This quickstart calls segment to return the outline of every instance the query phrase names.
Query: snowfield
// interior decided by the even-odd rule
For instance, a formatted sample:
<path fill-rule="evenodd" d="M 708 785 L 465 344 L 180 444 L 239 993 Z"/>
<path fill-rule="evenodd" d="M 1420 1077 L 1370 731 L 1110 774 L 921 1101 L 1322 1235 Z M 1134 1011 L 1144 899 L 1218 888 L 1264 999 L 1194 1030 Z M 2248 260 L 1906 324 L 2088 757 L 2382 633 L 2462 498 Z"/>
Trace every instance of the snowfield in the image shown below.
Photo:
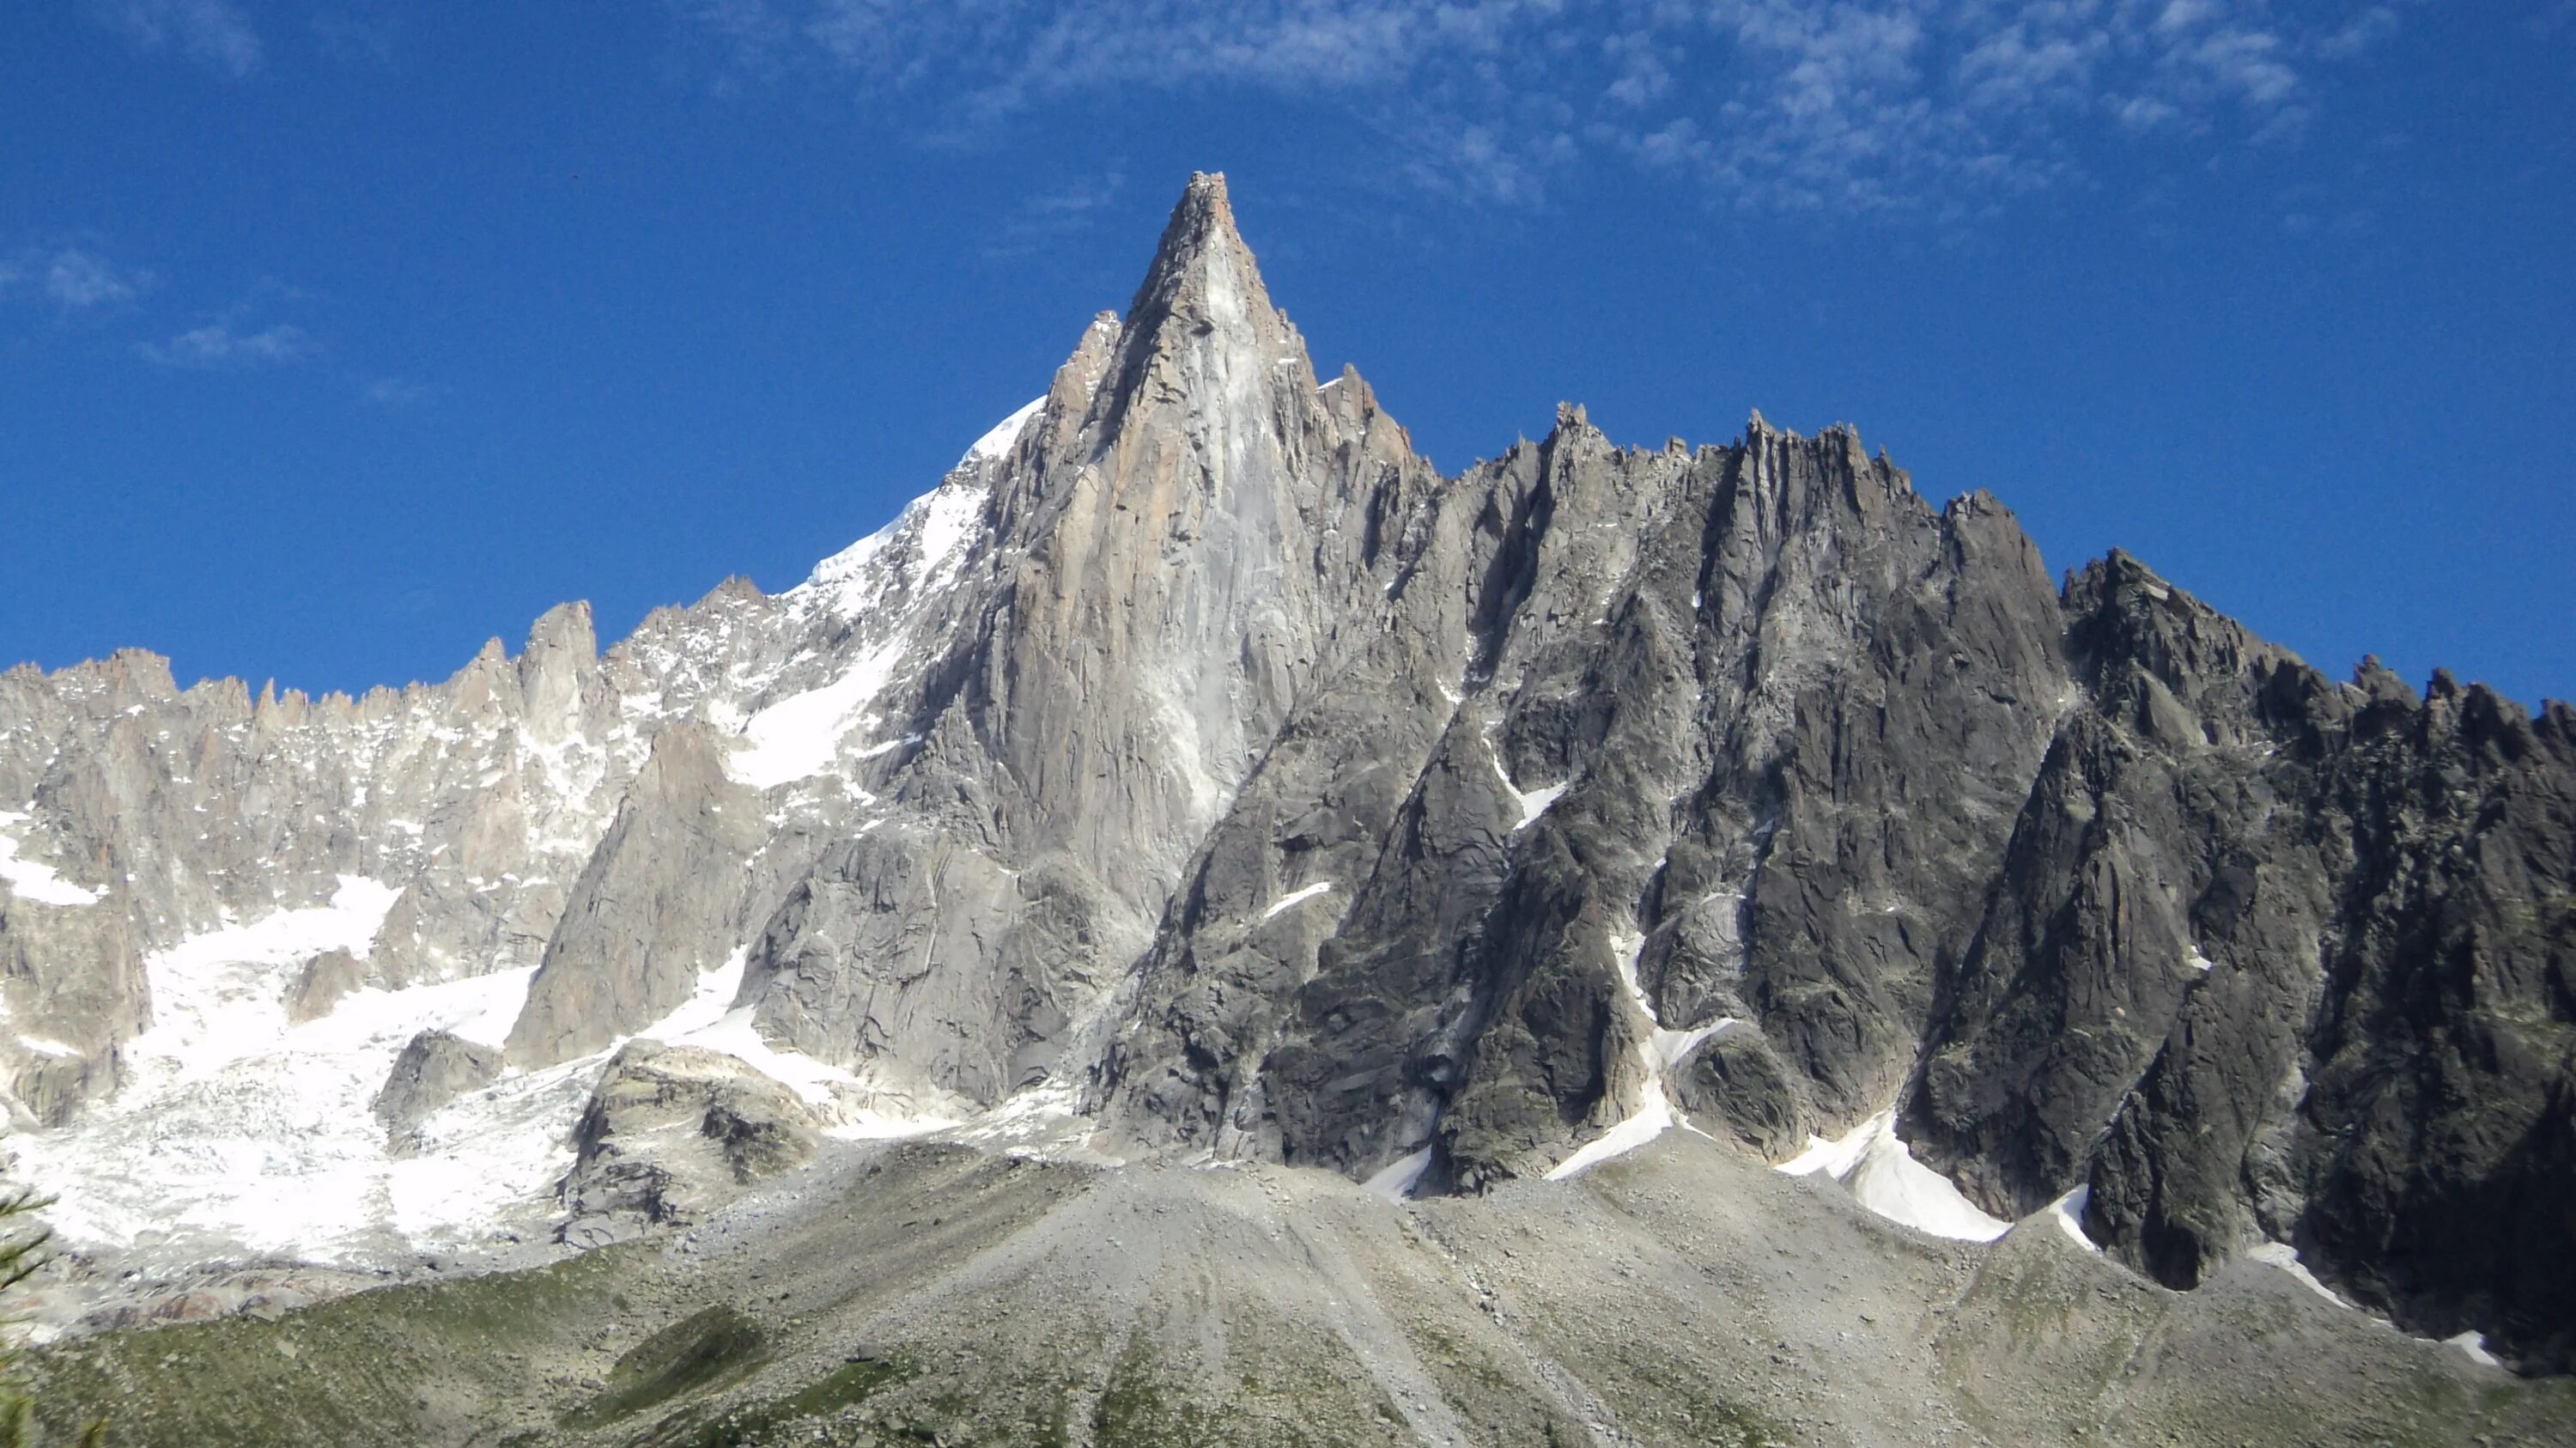
<path fill-rule="evenodd" d="M 85 906 L 99 903 L 103 894 L 63 879 L 54 867 L 20 858 L 23 842 L 5 832 L 29 818 L 25 814 L 0 811 L 0 884 L 10 894 L 33 903 L 61 906 Z"/>
<path fill-rule="evenodd" d="M 284 1254 L 327 1264 L 376 1262 L 389 1246 L 440 1247 L 486 1235 L 513 1205 L 540 1195 L 561 1172 L 566 1136 L 589 1079 L 578 1066 L 515 1076 L 434 1116 L 423 1128 L 429 1151 L 397 1159 L 370 1107 L 402 1047 L 420 1030 L 435 1028 L 487 1043 L 499 1042 L 525 999 L 530 968 L 400 990 L 359 989 L 318 1020 L 290 1025 L 284 1002 L 306 959 L 335 948 L 363 958 L 399 892 L 374 881 L 345 876 L 329 906 L 281 911 L 198 935 L 144 958 L 156 1019 L 126 1047 L 127 1084 L 70 1129 L 13 1137 L 22 1170 L 60 1190 L 48 1218 L 68 1246 L 124 1248 L 178 1265 L 229 1252 Z"/>
<path fill-rule="evenodd" d="M 1928 1233 L 1957 1240 L 1987 1242 L 2002 1236 L 2013 1224 L 1991 1216 L 1975 1206 L 1947 1178 L 1914 1160 L 1907 1145 L 1894 1133 L 1894 1111 L 1881 1112 L 1835 1141 L 1811 1136 L 1807 1151 L 1776 1169 L 1790 1175 L 1823 1175 L 1844 1185 L 1861 1204 L 1881 1216 Z"/>
<path fill-rule="evenodd" d="M 195 937 L 145 959 L 159 1017 L 127 1050 L 129 1084 L 71 1129 L 13 1137 L 22 1172 L 61 1187 L 48 1219 L 68 1247 L 130 1251 L 142 1264 L 173 1268 L 233 1256 L 287 1256 L 321 1265 L 367 1267 L 494 1242 L 515 1242 L 554 1211 L 553 1190 L 573 1160 L 572 1130 L 593 1086 L 618 1045 L 542 1071 L 507 1070 L 498 1081 L 434 1111 L 418 1128 L 419 1151 L 398 1154 L 371 1108 L 401 1050 L 419 1031 L 436 1029 L 498 1047 L 524 1004 L 533 968 L 399 990 L 359 989 L 318 1020 L 289 1025 L 283 1003 L 304 962 L 320 950 L 346 949 L 363 958 L 396 893 L 374 882 L 348 877 L 330 907 L 284 911 Z M 763 1041 L 735 1000 L 745 956 L 742 951 L 702 977 L 693 999 L 639 1035 L 733 1054 L 799 1093 L 845 1138 L 912 1135 L 958 1124 L 949 1116 L 899 1117 L 848 1104 L 860 1083 L 850 1073 Z"/>
<path fill-rule="evenodd" d="M 402 891 L 396 884 L 344 875 L 329 905 L 232 920 L 144 957 L 153 1021 L 124 1048 L 125 1083 L 67 1129 L 13 1135 L 17 1171 L 60 1192 L 47 1218 L 67 1247 L 117 1251 L 145 1270 L 173 1270 L 211 1261 L 276 1255 L 327 1266 L 379 1266 L 483 1243 L 517 1242 L 554 1215 L 554 1190 L 573 1160 L 572 1128 L 615 1047 L 541 1071 L 508 1068 L 498 1080 L 431 1113 L 399 1153 L 371 1108 L 404 1046 L 431 1028 L 497 1048 L 525 1004 L 533 966 L 397 990 L 357 989 L 319 1020 L 290 1024 L 285 1003 L 307 960 L 337 948 L 363 960 Z M 942 482 L 883 528 L 827 559 L 783 603 L 851 639 L 838 675 L 745 712 L 731 698 L 710 698 L 708 713 L 737 734 L 726 768 L 738 781 L 765 790 L 844 769 L 904 742 L 866 743 L 874 703 L 903 668 L 919 601 L 953 584 L 978 532 L 991 470 L 1043 406 L 1043 397 L 1013 412 L 977 441 Z M 959 1127 L 966 1113 L 875 1090 L 849 1072 L 763 1041 L 737 1000 L 745 961 L 742 950 L 705 970 L 691 1001 L 638 1035 L 730 1053 L 797 1092 L 839 1137 L 883 1138 Z M 0 883 L 16 898 L 57 906 L 93 905 L 104 897 L 21 855 L 23 814 L 0 812 Z M 541 759 L 585 796 L 600 760 Z M 74 1056 L 71 1046 L 23 1037 L 27 1049 Z M 596 832 L 558 844 L 583 855 L 596 846 Z M 623 701 L 632 716 L 661 710 L 647 697 Z M 391 828 L 418 837 L 419 821 L 391 821 Z"/>

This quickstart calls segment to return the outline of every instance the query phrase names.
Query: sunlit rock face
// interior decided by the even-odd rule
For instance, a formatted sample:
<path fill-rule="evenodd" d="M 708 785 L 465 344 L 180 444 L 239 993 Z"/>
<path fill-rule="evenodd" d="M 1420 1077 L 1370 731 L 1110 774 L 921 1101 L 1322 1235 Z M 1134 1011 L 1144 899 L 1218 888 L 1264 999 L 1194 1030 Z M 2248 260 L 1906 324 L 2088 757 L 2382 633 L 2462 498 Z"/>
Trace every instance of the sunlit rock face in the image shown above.
<path fill-rule="evenodd" d="M 2053 1207 L 2092 1242 L 2173 1287 L 2280 1243 L 2359 1303 L 2438 1337 L 2473 1329 L 2533 1363 L 2576 1362 L 2576 1056 L 2576 716 L 2437 678 L 2421 695 L 2371 664 L 2337 684 L 2118 553 L 2054 581 L 2006 508 L 1977 491 L 1937 504 L 1846 426 L 1803 437 L 1760 418 L 1722 445 L 1622 448 L 1568 405 L 1547 435 L 1444 478 L 1351 370 L 1319 383 L 1298 332 L 1272 303 L 1217 176 L 1192 179 L 1129 309 L 1082 327 L 1057 375 L 895 522 L 774 598 L 737 579 L 600 653 L 582 605 L 547 613 L 515 657 L 496 641 L 447 682 L 315 700 L 212 681 L 181 690 L 153 655 L 0 675 L 0 1064 L 22 1164 L 62 1190 L 65 1240 L 170 1265 L 251 1251 L 355 1262 L 581 1218 L 594 1238 L 703 1211 L 732 1178 L 786 1169 L 812 1134 L 876 1135 L 1038 1119 L 1093 1153 L 1282 1160 L 1420 1194 L 1575 1172 L 1672 1128 L 1842 1181 L 1873 1208 L 1960 1237 Z M 705 1096 L 787 1145 L 750 1173 L 678 1124 Z M 611 1168 L 620 1132 L 675 1142 L 653 1165 Z M 630 1132 L 636 1093 L 687 1101 Z"/>

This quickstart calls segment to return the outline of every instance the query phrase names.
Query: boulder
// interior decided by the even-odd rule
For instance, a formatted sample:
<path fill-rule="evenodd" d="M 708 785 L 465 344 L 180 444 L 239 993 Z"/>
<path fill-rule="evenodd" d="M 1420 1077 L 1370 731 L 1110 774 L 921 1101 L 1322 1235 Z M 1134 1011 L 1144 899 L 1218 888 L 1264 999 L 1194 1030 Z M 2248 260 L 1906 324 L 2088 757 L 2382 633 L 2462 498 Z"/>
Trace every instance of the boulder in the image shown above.
<path fill-rule="evenodd" d="M 815 1151 L 822 1123 L 794 1092 L 737 1058 L 716 1051 L 639 1039 L 623 1045 L 606 1069 L 576 1125 L 576 1163 L 558 1186 L 567 1217 L 557 1237 L 574 1245 L 595 1245 L 633 1235 L 649 1226 L 686 1225 L 753 1184 L 804 1163 Z"/>

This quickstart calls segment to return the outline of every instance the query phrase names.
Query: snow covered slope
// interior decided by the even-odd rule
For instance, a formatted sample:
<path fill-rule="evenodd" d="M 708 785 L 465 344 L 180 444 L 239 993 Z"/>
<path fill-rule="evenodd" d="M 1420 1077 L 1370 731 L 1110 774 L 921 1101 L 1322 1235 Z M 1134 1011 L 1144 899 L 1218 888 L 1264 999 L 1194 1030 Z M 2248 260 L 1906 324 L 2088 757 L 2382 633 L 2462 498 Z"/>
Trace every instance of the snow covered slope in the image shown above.
<path fill-rule="evenodd" d="M 537 1239 L 557 1209 L 553 1190 L 573 1158 L 572 1125 L 616 1043 L 563 1061 L 521 1068 L 436 1110 L 400 1141 L 370 1109 L 403 1047 L 429 1030 L 498 1049 L 523 1011 L 540 958 L 522 947 L 469 954 L 423 906 L 451 852 L 468 854 L 457 883 L 487 898 L 570 881 L 607 832 L 617 787 L 640 766 L 655 731 L 678 719 L 703 718 L 731 736 L 727 768 L 772 796 L 773 825 L 810 817 L 846 828 L 869 800 L 834 780 L 800 800 L 798 786 L 871 749 L 869 703 L 903 658 L 909 628 L 950 583 L 973 538 L 992 468 L 1037 406 L 1032 403 L 979 440 L 941 484 L 774 602 L 755 605 L 724 590 L 698 609 L 657 615 L 628 647 L 628 678 L 599 709 L 594 689 L 543 698 L 541 678 L 482 730 L 427 724 L 452 749 L 480 733 L 495 750 L 528 759 L 525 845 L 442 827 L 455 802 L 406 785 L 380 753 L 332 765 L 328 737 L 262 722 L 308 773 L 346 767 L 351 801 L 405 799 L 355 851 L 379 875 L 339 874 L 321 904 L 291 904 L 293 877 L 239 906 L 221 901 L 139 961 L 149 1027 L 106 1048 L 118 1071 L 115 1086 L 54 1130 L 23 1124 L 7 1141 L 16 1174 L 59 1195 L 47 1216 L 62 1247 L 122 1268 L 169 1274 L 211 1262 L 281 1259 L 348 1267 L 385 1267 Z M 906 1134 L 954 1124 L 953 1116 L 893 1114 L 857 1074 L 763 1040 L 738 1003 L 745 958 L 739 949 L 701 969 L 686 1000 L 630 1034 L 727 1051 L 798 1090 L 847 1136 Z M 68 910 L 110 899 L 21 854 L 26 813 L 0 814 L 0 881 L 20 900 Z M 293 1018 L 316 962 L 338 952 L 352 978 L 315 1018 Z M 19 1050 L 49 1060 L 81 1057 L 85 1049 L 24 1033 Z M 407 960 L 385 969 L 388 943 Z"/>

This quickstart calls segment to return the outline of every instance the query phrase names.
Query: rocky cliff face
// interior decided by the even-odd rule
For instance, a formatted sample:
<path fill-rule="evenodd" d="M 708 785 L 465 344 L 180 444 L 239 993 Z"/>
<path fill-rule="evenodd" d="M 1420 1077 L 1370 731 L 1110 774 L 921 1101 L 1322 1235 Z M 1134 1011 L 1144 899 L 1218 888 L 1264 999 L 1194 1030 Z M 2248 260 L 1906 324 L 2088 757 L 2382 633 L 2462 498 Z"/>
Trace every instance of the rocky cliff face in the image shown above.
<path fill-rule="evenodd" d="M 493 646 L 447 684 L 312 701 L 215 682 L 180 691 L 149 655 L 0 679 L 0 899 L 1 1062 L 21 1122 L 78 1133 L 187 1075 L 210 970 L 318 1032 L 364 1006 L 524 980 L 479 1026 L 436 1020 L 475 1081 L 588 1083 L 638 1033 L 708 1044 L 795 1086 L 767 1111 L 1075 1112 L 1109 1149 L 1312 1163 L 1402 1191 L 1465 1190 L 1576 1170 L 1680 1121 L 1775 1162 L 1826 1138 L 1885 1139 L 1997 1218 L 2069 1202 L 2094 1242 L 2169 1285 L 2191 1286 L 2245 1251 L 2285 1243 L 2339 1290 L 2421 1332 L 2480 1331 L 2538 1366 L 2576 1365 L 2576 718 L 2437 679 L 2421 698 L 2372 664 L 2338 685 L 2117 554 L 2055 584 L 2006 508 L 1979 492 L 1936 506 L 1846 427 L 1805 438 L 1754 418 L 1724 446 L 1619 448 L 1568 406 L 1545 439 L 1442 478 L 1351 371 L 1324 383 L 1264 288 L 1217 177 L 1194 178 L 1125 317 L 1097 318 L 1047 390 L 890 527 L 775 599 L 737 581 L 599 655 L 578 605 L 547 615 L 516 660 Z M 383 912 L 326 941 L 261 929 L 377 897 Z M 424 1151 L 442 1139 L 444 1089 L 391 1091 Z"/>

